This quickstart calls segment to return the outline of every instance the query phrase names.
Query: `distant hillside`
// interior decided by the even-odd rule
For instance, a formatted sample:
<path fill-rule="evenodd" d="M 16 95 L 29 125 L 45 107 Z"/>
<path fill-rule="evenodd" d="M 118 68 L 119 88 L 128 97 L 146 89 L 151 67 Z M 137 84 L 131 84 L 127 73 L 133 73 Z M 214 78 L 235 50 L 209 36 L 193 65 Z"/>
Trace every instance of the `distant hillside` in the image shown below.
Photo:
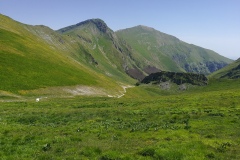
<path fill-rule="evenodd" d="M 240 57 L 239 59 L 225 67 L 213 73 L 208 77 L 212 78 L 216 78 L 216 79 L 220 78 L 235 79 L 240 78 Z"/>
<path fill-rule="evenodd" d="M 220 68 L 232 61 L 221 56 L 214 52 L 193 45 L 187 44 L 172 36 L 160 32 L 148 27 L 140 26 L 116 32 L 112 31 L 103 20 L 97 19 L 91 19 L 55 31 L 48 27 L 41 25 L 34 26 L 24 24 L 17 22 L 6 16 L 0 14 L 0 78 L 1 80 L 0 91 L 7 91 L 24 94 L 29 90 L 35 90 L 40 88 L 74 86 L 78 85 L 95 87 L 99 87 L 107 90 L 116 91 L 120 91 L 123 84 L 132 84 L 136 83 L 136 79 L 140 81 L 147 75 L 161 71 L 188 72 L 202 73 L 207 74 Z"/>
<path fill-rule="evenodd" d="M 74 39 L 73 42 L 78 44 L 80 49 L 85 55 L 83 59 L 89 58 L 88 63 L 97 64 L 98 68 L 109 75 L 115 77 L 123 77 L 126 72 L 130 77 L 141 80 L 147 75 L 157 72 L 162 71 L 188 72 L 208 74 L 223 67 L 233 61 L 221 56 L 214 52 L 192 45 L 185 43 L 174 37 L 160 32 L 148 27 L 143 26 L 139 26 L 129 29 L 114 32 L 109 28 L 105 22 L 99 19 L 90 19 L 80 23 L 60 29 L 58 33 L 68 36 Z"/>
<path fill-rule="evenodd" d="M 151 28 L 144 26 L 138 26 L 136 27 L 130 28 L 122 30 L 116 32 L 118 36 L 125 40 L 132 48 L 133 53 L 133 57 L 137 60 L 140 68 L 144 68 L 148 65 L 154 66 L 160 70 L 181 72 L 191 72 L 196 73 L 209 74 L 223 67 L 232 62 L 233 61 L 220 55 L 210 50 L 205 49 L 191 44 L 186 43 L 173 36 L 163 33 Z"/>
<path fill-rule="evenodd" d="M 87 65 L 91 64 L 90 66 L 107 76 L 120 80 L 127 81 L 131 81 L 130 77 L 128 77 L 125 71 L 128 66 L 133 66 L 134 62 L 131 60 L 126 48 L 118 38 L 114 32 L 109 28 L 105 22 L 99 19 L 92 19 L 82 22 L 78 23 L 78 24 L 66 27 L 56 31 L 64 36 L 71 37 L 71 44 L 76 46 L 75 50 L 74 55 L 78 61 L 87 60 Z"/>

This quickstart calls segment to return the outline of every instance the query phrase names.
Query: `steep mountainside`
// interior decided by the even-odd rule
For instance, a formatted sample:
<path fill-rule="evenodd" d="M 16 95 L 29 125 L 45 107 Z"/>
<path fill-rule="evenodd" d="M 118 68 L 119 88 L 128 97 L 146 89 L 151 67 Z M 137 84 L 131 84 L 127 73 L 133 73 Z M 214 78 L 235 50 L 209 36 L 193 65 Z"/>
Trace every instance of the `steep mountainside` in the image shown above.
<path fill-rule="evenodd" d="M 24 93 L 28 90 L 60 86 L 71 86 L 78 85 L 98 87 L 113 91 L 122 89 L 121 85 L 126 84 L 133 84 L 137 81 L 130 77 L 140 80 L 152 73 L 158 72 L 162 70 L 180 72 L 198 72 L 206 74 L 218 69 L 231 62 L 231 60 L 225 58 L 211 51 L 198 47 L 184 43 L 176 38 L 147 27 L 140 26 L 116 32 L 114 32 L 107 26 L 105 22 L 99 19 L 92 19 L 55 31 L 45 26 L 40 25 L 36 26 L 27 25 L 17 22 L 6 16 L 0 15 L 0 77 L 1 81 L 0 90 L 20 93 Z"/>
<path fill-rule="evenodd" d="M 222 78 L 235 79 L 240 78 L 240 57 L 239 59 L 234 62 L 235 63 L 230 64 L 227 66 L 213 73 L 208 77 L 212 78 L 217 78 L 215 79 Z"/>
<path fill-rule="evenodd" d="M 86 59 L 89 66 L 89 62 L 93 68 L 103 73 L 107 76 L 117 79 L 121 79 L 129 82 L 129 77 L 126 77 L 126 71 L 128 67 L 133 67 L 135 62 L 131 59 L 130 53 L 126 45 L 122 44 L 122 40 L 121 42 L 116 35 L 105 23 L 105 22 L 99 19 L 90 19 L 92 20 L 87 20 L 83 22 L 58 30 L 57 32 L 72 39 L 71 43 L 79 47 L 75 49 L 75 59 L 79 60 L 82 59 Z"/>
<path fill-rule="evenodd" d="M 143 26 L 139 26 L 131 28 L 122 30 L 116 32 L 118 36 L 125 40 L 132 48 L 133 52 L 133 57 L 138 60 L 138 64 L 142 64 L 138 67 L 143 68 L 148 65 L 152 65 L 161 70 L 172 71 L 178 71 L 198 73 L 207 74 L 211 73 L 223 67 L 232 62 L 232 60 L 226 58 L 210 50 L 205 49 L 191 44 L 188 44 L 174 37 L 158 31 L 152 28 L 147 27 Z"/>
<path fill-rule="evenodd" d="M 30 90 L 55 86 L 63 86 L 82 85 L 102 87 L 112 90 L 117 89 L 115 90 L 121 89 L 118 83 L 123 81 L 117 81 L 99 72 L 88 64 L 93 59 L 86 53 L 85 55 L 84 48 L 81 51 L 78 45 L 74 43 L 74 38 L 66 36 L 62 36 L 49 28 L 44 26 L 32 26 L 23 24 L 15 21 L 5 16 L 0 15 L 0 77 L 1 81 L 0 90 L 18 92 L 24 90 Z M 124 77 L 131 82 L 127 75 Z"/>

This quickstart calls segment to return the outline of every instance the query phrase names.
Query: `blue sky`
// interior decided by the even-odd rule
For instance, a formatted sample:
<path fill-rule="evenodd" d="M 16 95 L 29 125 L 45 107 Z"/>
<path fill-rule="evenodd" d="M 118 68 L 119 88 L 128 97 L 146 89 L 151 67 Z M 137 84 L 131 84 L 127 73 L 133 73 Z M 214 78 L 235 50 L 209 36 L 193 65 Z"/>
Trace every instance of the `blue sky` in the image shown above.
<path fill-rule="evenodd" d="M 92 18 L 99 18 L 104 20 L 110 28 L 115 31 L 120 29 L 129 28 L 138 25 L 143 25 L 155 28 L 160 31 L 177 37 L 183 41 L 213 50 L 224 56 L 232 59 L 236 59 L 240 57 L 240 0 L 0 0 L 0 13 L 8 16 L 18 21 L 28 24 L 36 25 L 41 24 L 48 26 L 53 29 L 58 29 Z"/>

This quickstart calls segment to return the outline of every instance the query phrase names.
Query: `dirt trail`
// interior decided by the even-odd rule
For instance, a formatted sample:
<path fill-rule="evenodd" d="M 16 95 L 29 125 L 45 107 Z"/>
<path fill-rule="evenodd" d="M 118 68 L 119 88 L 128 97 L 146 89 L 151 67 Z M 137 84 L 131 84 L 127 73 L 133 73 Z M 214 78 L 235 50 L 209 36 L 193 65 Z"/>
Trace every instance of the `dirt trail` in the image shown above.
<path fill-rule="evenodd" d="M 0 97 L 0 102 L 14 102 L 33 101 L 38 102 L 44 100 L 54 98 L 63 98 L 79 96 L 88 96 L 105 97 L 120 98 L 124 96 L 127 91 L 128 87 L 129 88 L 135 87 L 131 85 L 121 85 L 121 86 L 123 90 L 121 91 L 116 91 L 115 93 L 109 94 L 109 92 L 103 88 L 97 87 L 87 86 L 83 86 L 79 85 L 77 86 L 53 87 L 45 88 L 35 90 L 27 91 L 29 95 L 33 95 L 30 97 L 21 96 L 13 94 L 12 94 L 5 92 L 0 92 L 2 96 L 3 97 L 5 96 L 6 98 L 2 98 Z"/>
<path fill-rule="evenodd" d="M 124 96 L 127 91 L 125 91 L 129 88 L 133 88 L 134 86 L 129 85 L 127 86 L 122 86 L 123 90 L 122 94 L 117 96 L 117 98 L 120 98 Z"/>

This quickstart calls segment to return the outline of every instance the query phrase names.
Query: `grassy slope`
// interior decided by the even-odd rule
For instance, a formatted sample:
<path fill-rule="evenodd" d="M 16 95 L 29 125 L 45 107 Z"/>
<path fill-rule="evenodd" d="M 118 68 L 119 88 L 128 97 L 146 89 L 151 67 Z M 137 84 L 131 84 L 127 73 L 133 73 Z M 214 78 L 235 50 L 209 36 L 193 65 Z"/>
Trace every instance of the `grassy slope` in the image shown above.
<path fill-rule="evenodd" d="M 220 77 L 225 75 L 230 72 L 233 68 L 236 68 L 239 64 L 240 66 L 240 59 L 236 60 L 236 61 L 221 69 L 215 72 L 208 76 L 211 78 L 215 78 L 216 79 L 220 78 Z"/>
<path fill-rule="evenodd" d="M 64 28 L 59 30 L 58 32 L 68 36 L 72 37 L 76 43 L 77 43 L 81 46 L 78 50 L 84 50 L 84 52 L 92 57 L 98 63 L 96 67 L 100 70 L 99 71 L 117 80 L 134 83 L 134 81 L 126 75 L 124 70 L 123 65 L 126 62 L 122 59 L 124 55 L 119 52 L 115 46 L 114 48 L 114 43 L 117 43 L 117 39 L 114 32 L 106 26 L 106 32 L 104 32 L 100 31 L 95 24 L 90 21 L 97 21 L 103 25 L 107 25 L 101 20 L 97 19 L 94 20 L 87 20 L 86 23 L 79 25 L 75 25 Z"/>
<path fill-rule="evenodd" d="M 211 71 L 206 67 L 206 62 L 223 63 L 229 64 L 233 61 L 221 56 L 214 52 L 206 49 L 185 43 L 174 37 L 160 32 L 148 27 L 140 26 L 127 29 L 118 31 L 116 34 L 126 40 L 133 48 L 138 54 L 139 60 L 143 63 L 147 60 L 150 64 L 154 65 L 163 70 L 174 71 L 183 71 L 185 70 L 191 72 L 199 72 L 207 74 Z M 186 68 L 186 65 L 190 66 Z"/>
<path fill-rule="evenodd" d="M 187 92 L 162 91 L 157 88 L 143 86 L 127 89 L 127 94 L 122 99 L 102 98 L 92 98 L 80 97 L 72 99 L 45 99 L 37 103 L 32 101 L 20 102 L 0 103 L 0 158 L 5 159 L 168 159 L 172 160 L 179 159 L 240 159 L 239 119 L 240 111 L 240 85 L 239 80 L 227 80 L 211 80 L 208 86 L 193 88 Z M 90 75 L 80 65 L 71 59 L 66 58 L 59 50 L 49 47 L 43 39 L 33 35 L 23 28 L 22 24 L 9 21 L 11 27 L 6 26 L 9 19 L 1 16 L 0 21 L 5 23 L 0 23 L 1 39 L 0 67 L 1 87 L 8 88 L 8 83 L 13 80 L 22 84 L 26 84 L 28 88 L 34 88 L 40 85 L 53 85 L 44 80 L 54 78 L 49 75 L 56 73 L 59 78 L 54 85 L 72 84 L 76 81 L 68 78 L 59 74 L 69 75 L 76 74 L 77 82 L 83 74 L 96 77 L 101 75 L 94 72 Z M 87 82 L 83 79 L 83 83 L 88 83 L 92 85 L 99 85 L 104 80 L 108 80 L 104 76 L 96 80 Z M 34 70 L 38 74 L 49 69 L 51 74 L 44 74 L 33 80 Z M 15 73 L 20 75 L 12 78 Z M 16 86 L 15 91 L 22 87 Z M 25 46 L 18 42 L 24 42 Z M 79 76 L 75 71 L 80 72 Z M 70 50 L 74 46 L 69 46 Z M 27 77 L 29 73 L 32 77 Z"/>
<path fill-rule="evenodd" d="M 153 29 L 146 27 L 142 26 L 138 26 L 138 27 L 118 31 L 116 34 L 130 44 L 130 45 L 133 49 L 133 56 L 140 65 L 139 67 L 143 68 L 149 65 L 155 66 L 160 69 L 164 70 L 175 71 L 182 71 L 170 58 L 163 54 L 158 50 L 158 46 L 155 44 L 171 43 L 179 40 L 173 37 L 169 37 L 164 34 L 159 34 L 158 36 L 160 37 L 156 37 L 155 32 Z M 168 40 L 162 40 L 166 38 Z"/>
<path fill-rule="evenodd" d="M 0 112 L 1 121 L 0 130 L 0 156 L 4 159 L 77 159 L 166 159 L 173 160 L 177 159 L 181 160 L 198 159 L 240 159 L 240 154 L 239 123 L 240 107 L 239 80 L 235 80 L 234 83 L 228 83 L 226 80 L 219 83 L 215 83 L 200 91 L 185 92 L 177 95 L 172 94 L 157 96 L 157 90 L 150 89 L 146 91 L 147 88 L 139 87 L 128 89 L 128 93 L 125 98 L 118 99 L 106 98 L 92 98 L 56 99 L 41 101 L 38 103 L 31 102 L 11 103 L 1 103 Z"/>
<path fill-rule="evenodd" d="M 108 89 L 120 89 L 115 81 L 114 82 L 109 78 L 96 72 L 91 68 L 81 64 L 69 56 L 69 50 L 65 51 L 62 49 L 57 49 L 57 47 L 49 44 L 46 38 L 47 37 L 52 34 L 46 35 L 45 39 L 33 33 L 33 30 L 39 30 L 35 27 L 26 25 L 16 22 L 9 18 L 2 15 L 0 15 L 1 24 L 0 25 L 0 48 L 1 46 L 0 55 L 0 73 L 1 84 L 0 89 L 1 90 L 16 92 L 20 90 L 26 90 L 44 87 L 53 86 L 82 85 L 87 85 L 102 86 Z M 71 48 L 70 44 L 69 42 L 67 47 Z M 66 42 L 69 39 L 65 38 Z"/>

